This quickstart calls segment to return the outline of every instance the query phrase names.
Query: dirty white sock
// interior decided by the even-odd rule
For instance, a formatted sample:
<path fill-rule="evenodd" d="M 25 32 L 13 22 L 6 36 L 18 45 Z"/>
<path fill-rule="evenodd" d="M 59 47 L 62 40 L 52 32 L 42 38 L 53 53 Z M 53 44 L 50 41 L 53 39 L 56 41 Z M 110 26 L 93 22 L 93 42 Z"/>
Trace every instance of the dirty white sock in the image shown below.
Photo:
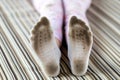
<path fill-rule="evenodd" d="M 49 76 L 55 76 L 59 74 L 60 68 L 59 61 L 60 63 L 60 58 L 61 54 L 59 49 L 56 43 L 56 42 L 55 38 L 60 41 L 61 44 L 62 40 L 62 27 L 63 13 L 62 4 L 61 0 L 32 0 L 33 2 L 33 4 L 36 10 L 40 13 L 40 17 L 41 21 L 34 27 L 32 31 L 34 32 L 35 31 L 39 33 L 33 34 L 32 35 L 33 38 L 36 34 L 36 38 L 40 39 L 38 40 L 31 40 L 32 44 L 33 42 L 33 47 L 38 54 L 43 63 L 45 67 L 44 67 L 46 72 L 48 75 Z M 48 25 L 46 26 L 40 24 L 47 24 L 41 20 L 47 20 L 49 23 L 49 27 Z M 37 27 L 37 29 L 34 28 Z M 46 18 L 43 18 L 44 17 Z"/>
<path fill-rule="evenodd" d="M 87 19 L 86 16 L 86 12 L 89 6 L 90 6 L 91 0 L 62 0 L 64 1 L 65 11 L 66 27 L 65 25 L 66 32 L 66 36 L 68 47 L 68 56 L 70 61 L 72 73 L 75 75 L 84 75 L 86 72 L 88 67 L 89 59 L 89 58 L 91 51 L 93 41 L 93 37 L 92 32 Z"/>
<path fill-rule="evenodd" d="M 86 73 L 88 66 L 89 58 L 91 51 L 93 40 L 92 32 L 90 30 L 85 24 L 84 22 L 78 19 L 74 16 L 73 16 L 70 21 L 69 29 L 68 34 L 68 56 L 70 61 L 72 73 L 76 75 L 84 75 Z"/>
<path fill-rule="evenodd" d="M 57 76 L 59 74 L 60 68 L 60 60 L 61 54 L 56 42 L 55 38 L 53 34 L 53 32 L 51 28 L 51 26 L 49 20 L 45 17 L 41 17 L 41 20 L 35 25 L 31 31 L 31 37 L 30 41 L 33 48 L 40 58 L 40 59 L 42 62 L 44 70 L 47 74 L 49 76 Z"/>
<path fill-rule="evenodd" d="M 43 17 L 44 16 L 48 18 L 50 22 L 51 26 L 52 29 L 55 37 L 61 42 L 62 40 L 62 26 L 63 16 L 62 1 L 60 0 L 33 0 L 33 4 L 36 10 L 40 13 L 40 17 Z"/>

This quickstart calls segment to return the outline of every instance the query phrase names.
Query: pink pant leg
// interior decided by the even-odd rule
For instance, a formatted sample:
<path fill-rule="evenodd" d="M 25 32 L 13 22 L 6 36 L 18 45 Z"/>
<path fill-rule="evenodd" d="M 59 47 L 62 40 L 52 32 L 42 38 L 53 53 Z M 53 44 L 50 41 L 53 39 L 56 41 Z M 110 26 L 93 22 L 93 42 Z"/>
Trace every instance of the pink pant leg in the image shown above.
<path fill-rule="evenodd" d="M 40 13 L 40 17 L 43 17 L 44 16 L 48 18 L 50 22 L 51 27 L 54 33 L 54 36 L 61 41 L 62 39 L 62 25 L 63 15 L 62 4 L 61 0 L 33 0 L 33 4 L 36 10 Z"/>
<path fill-rule="evenodd" d="M 70 17 L 73 16 L 78 16 L 76 17 L 82 20 L 88 25 L 88 21 L 86 17 L 86 12 L 89 7 L 91 3 L 91 0 L 64 0 L 65 10 L 66 23 L 67 23 Z"/>
<path fill-rule="evenodd" d="M 69 27 L 69 23 L 71 16 L 75 16 L 79 19 L 85 22 L 85 23 L 89 28 L 89 25 L 88 20 L 86 16 L 86 12 L 89 7 L 91 3 L 91 0 L 63 0 L 65 8 L 65 17 L 66 27 L 65 25 L 66 35 L 68 32 L 68 27 L 69 29 L 68 25 Z M 66 36 L 66 38 L 67 38 L 67 37 Z"/>

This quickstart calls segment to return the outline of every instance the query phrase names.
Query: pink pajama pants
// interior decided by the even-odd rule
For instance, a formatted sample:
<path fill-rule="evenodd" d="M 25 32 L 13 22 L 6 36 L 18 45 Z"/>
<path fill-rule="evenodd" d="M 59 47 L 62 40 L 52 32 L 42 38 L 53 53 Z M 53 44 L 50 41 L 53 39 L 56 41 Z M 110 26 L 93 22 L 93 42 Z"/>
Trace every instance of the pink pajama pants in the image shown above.
<path fill-rule="evenodd" d="M 36 10 L 40 13 L 40 17 L 43 17 L 44 16 L 48 18 L 50 22 L 51 27 L 53 31 L 55 37 L 61 41 L 62 41 L 62 30 L 63 16 L 65 16 L 65 20 L 64 20 L 66 25 L 65 28 L 67 33 L 69 27 L 68 26 L 69 21 L 71 17 L 71 16 L 75 16 L 83 21 L 89 26 L 88 21 L 86 17 L 86 12 L 89 7 L 91 3 L 91 0 L 32 0 L 34 6 Z M 65 12 L 62 11 L 64 10 Z"/>

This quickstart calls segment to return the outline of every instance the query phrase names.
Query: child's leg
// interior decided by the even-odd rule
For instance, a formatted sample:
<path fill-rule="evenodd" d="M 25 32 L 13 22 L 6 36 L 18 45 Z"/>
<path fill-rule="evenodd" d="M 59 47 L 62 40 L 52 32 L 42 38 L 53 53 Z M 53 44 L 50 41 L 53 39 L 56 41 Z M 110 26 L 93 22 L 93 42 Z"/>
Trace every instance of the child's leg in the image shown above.
<path fill-rule="evenodd" d="M 33 0 L 33 5 L 34 3 L 35 8 L 40 14 L 40 18 L 43 17 L 45 17 L 49 20 L 51 28 L 52 28 L 55 38 L 57 38 L 57 41 L 61 42 L 62 40 L 62 28 L 63 14 L 62 4 L 61 0 L 44 0 L 46 1 L 42 0 Z"/>
<path fill-rule="evenodd" d="M 60 64 L 59 66 L 61 54 L 58 46 L 60 45 L 62 38 L 62 30 L 61 32 L 63 13 L 61 5 L 61 0 L 33 0 L 33 3 L 36 9 L 40 14 L 40 20 L 33 28 L 31 32 L 31 40 L 32 46 L 36 52 L 39 56 L 40 58 L 43 63 L 44 68 L 46 72 L 49 76 L 55 76 L 59 74 L 60 68 Z"/>
<path fill-rule="evenodd" d="M 88 21 L 86 17 L 86 12 L 89 6 L 90 6 L 91 0 L 64 0 L 65 10 L 66 14 L 65 12 L 66 24 L 66 37 L 68 45 L 68 56 L 70 61 L 71 67 L 73 74 L 77 75 L 81 75 L 85 74 L 85 73 L 87 70 L 89 59 L 90 54 L 92 46 L 93 40 L 93 38 L 91 30 L 89 26 Z"/>

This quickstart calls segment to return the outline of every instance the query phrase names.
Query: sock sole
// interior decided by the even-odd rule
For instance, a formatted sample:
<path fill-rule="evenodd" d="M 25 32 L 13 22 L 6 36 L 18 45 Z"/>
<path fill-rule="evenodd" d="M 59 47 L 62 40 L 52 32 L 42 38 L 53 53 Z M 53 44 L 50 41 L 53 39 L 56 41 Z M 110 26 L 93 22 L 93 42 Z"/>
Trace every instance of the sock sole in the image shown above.
<path fill-rule="evenodd" d="M 33 48 L 40 58 L 43 64 L 44 71 L 46 72 L 48 76 L 52 76 L 50 77 L 56 76 L 58 75 L 60 70 L 59 63 L 60 55 L 61 57 L 59 49 L 55 41 L 55 36 L 54 38 L 53 33 L 49 23 L 49 21 L 46 17 L 42 17 L 41 19 L 35 26 L 31 31 L 31 40 L 30 38 L 31 44 Z"/>
<path fill-rule="evenodd" d="M 72 16 L 70 21 L 69 28 L 68 37 L 69 35 L 68 40 L 68 55 L 70 60 L 72 73 L 75 75 L 76 75 L 80 76 L 85 74 L 87 70 L 89 59 L 91 49 L 92 45 L 92 34 L 89 29 L 85 24 L 84 22 L 78 19 L 74 16 Z"/>

